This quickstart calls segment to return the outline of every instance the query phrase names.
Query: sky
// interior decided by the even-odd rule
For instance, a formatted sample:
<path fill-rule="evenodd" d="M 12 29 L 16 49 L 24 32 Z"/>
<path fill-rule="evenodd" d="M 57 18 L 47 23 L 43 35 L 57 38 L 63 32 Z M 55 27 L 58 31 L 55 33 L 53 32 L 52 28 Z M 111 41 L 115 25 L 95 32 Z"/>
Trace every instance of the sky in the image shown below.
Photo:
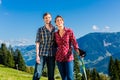
<path fill-rule="evenodd" d="M 44 25 L 44 22 L 42 17 L 45 12 L 49 12 L 52 16 L 52 24 L 55 25 L 54 20 L 57 15 L 61 15 L 64 19 L 64 23 L 65 27 L 71 28 L 73 31 L 77 39 L 78 38 L 79 38 L 86 35 L 86 34 L 96 32 L 120 32 L 120 0 L 0 0 L 0 43 L 5 42 L 11 44 L 17 44 L 21 45 L 24 44 L 28 45 L 31 44 L 35 44 L 35 40 L 36 34 L 38 28 Z"/>

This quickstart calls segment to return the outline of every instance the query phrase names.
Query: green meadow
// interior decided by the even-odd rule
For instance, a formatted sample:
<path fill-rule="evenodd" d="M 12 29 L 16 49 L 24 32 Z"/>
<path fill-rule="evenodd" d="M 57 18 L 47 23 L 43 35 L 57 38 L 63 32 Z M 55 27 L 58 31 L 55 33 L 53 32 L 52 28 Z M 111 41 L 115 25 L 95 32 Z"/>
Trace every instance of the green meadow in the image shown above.
<path fill-rule="evenodd" d="M 3 66 L 4 65 L 0 65 L 0 80 L 32 80 L 32 74 L 31 74 L 17 70 Z M 42 77 L 41 80 L 47 80 L 47 78 L 46 77 Z M 57 79 L 56 78 L 56 80 L 57 80 Z M 60 79 L 59 78 L 59 80 L 60 80 Z"/>

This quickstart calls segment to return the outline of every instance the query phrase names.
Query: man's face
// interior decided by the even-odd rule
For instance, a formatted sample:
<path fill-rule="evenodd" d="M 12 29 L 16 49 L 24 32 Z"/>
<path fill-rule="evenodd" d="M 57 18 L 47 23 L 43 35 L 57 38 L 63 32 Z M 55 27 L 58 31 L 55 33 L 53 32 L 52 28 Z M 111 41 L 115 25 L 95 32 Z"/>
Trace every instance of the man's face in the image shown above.
<path fill-rule="evenodd" d="M 48 24 L 50 23 L 52 18 L 51 19 L 51 15 L 47 14 L 49 15 L 47 15 L 44 17 L 44 21 L 47 25 Z"/>

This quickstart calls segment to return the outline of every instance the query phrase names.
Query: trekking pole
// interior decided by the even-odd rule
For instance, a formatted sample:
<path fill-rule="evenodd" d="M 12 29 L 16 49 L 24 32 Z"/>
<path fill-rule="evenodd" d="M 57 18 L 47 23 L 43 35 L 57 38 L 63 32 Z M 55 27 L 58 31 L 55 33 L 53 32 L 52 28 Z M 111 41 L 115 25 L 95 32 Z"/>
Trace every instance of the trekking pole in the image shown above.
<path fill-rule="evenodd" d="M 83 71 L 85 78 L 85 80 L 87 80 L 87 76 L 85 67 L 84 58 L 86 56 L 86 52 L 79 48 L 80 55 L 79 56 L 79 61 L 82 66 Z"/>
<path fill-rule="evenodd" d="M 85 66 L 84 61 L 84 57 L 81 57 L 79 58 L 80 64 L 82 67 L 85 78 L 85 80 L 87 80 L 87 76 Z"/>

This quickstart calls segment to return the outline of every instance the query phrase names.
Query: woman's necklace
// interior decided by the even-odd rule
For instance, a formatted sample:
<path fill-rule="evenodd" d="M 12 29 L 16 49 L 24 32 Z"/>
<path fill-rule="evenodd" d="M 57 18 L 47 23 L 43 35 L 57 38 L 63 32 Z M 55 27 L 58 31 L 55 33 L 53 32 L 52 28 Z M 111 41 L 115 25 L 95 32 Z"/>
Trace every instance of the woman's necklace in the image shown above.
<path fill-rule="evenodd" d="M 63 29 L 59 31 L 60 36 L 62 37 L 65 32 L 65 30 Z"/>

